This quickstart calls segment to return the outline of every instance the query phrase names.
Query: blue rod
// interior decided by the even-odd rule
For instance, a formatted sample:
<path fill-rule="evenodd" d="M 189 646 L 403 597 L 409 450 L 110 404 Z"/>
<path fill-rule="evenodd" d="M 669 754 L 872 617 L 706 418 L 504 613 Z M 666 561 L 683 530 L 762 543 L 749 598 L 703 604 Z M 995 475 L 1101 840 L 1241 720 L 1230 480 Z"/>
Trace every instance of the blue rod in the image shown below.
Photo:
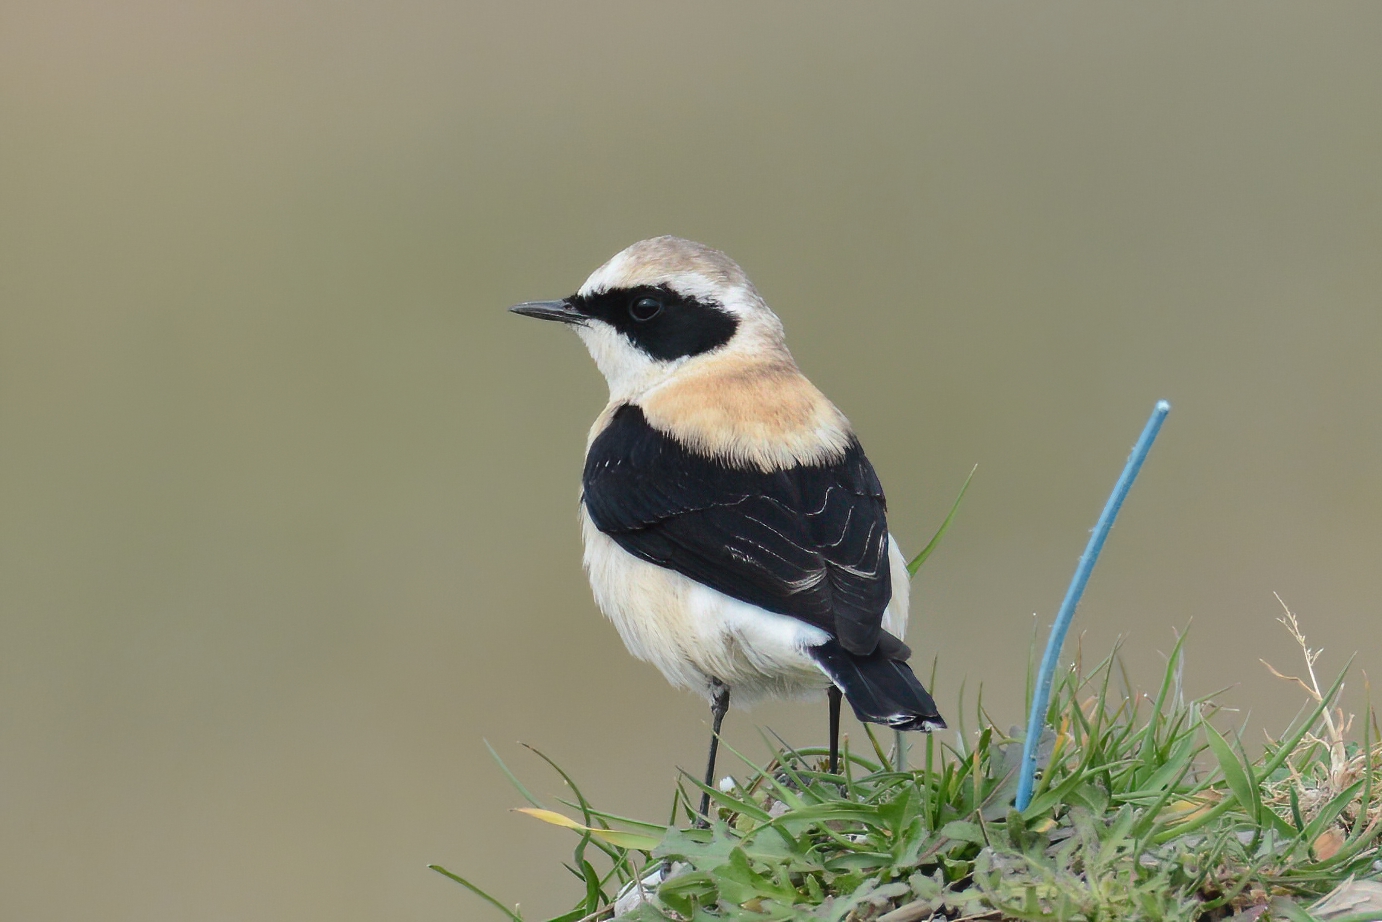
<path fill-rule="evenodd" d="M 1036 768 L 1036 752 L 1044 726 L 1054 674 L 1059 661 L 1063 643 L 1082 595 L 1113 523 L 1170 409 L 1169 403 L 1162 399 L 1156 405 L 1140 437 L 1135 445 L 1091 535 L 1057 615 L 1041 664 L 1027 728 L 1015 807 L 1020 811 L 1026 810 L 1031 800 Z"/>

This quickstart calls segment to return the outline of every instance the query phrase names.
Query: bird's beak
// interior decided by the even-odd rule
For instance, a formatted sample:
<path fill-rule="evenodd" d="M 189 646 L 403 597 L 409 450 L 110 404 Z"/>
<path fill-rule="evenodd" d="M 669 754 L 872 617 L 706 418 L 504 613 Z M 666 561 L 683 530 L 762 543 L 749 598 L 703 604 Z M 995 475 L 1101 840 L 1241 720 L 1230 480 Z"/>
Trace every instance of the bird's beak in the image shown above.
<path fill-rule="evenodd" d="M 586 318 L 566 301 L 532 301 L 515 305 L 509 308 L 511 312 L 544 320 L 556 321 L 569 324 L 582 324 Z"/>

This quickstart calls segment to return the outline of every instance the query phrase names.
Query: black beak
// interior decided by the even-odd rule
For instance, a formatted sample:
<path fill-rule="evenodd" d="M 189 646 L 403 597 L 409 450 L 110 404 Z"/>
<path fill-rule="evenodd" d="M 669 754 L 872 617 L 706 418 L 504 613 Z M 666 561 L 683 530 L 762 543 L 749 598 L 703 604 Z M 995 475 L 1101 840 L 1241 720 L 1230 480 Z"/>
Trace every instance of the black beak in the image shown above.
<path fill-rule="evenodd" d="M 585 319 L 583 315 L 566 301 L 532 301 L 515 305 L 509 308 L 511 312 L 544 320 L 556 321 L 569 324 L 582 324 Z"/>

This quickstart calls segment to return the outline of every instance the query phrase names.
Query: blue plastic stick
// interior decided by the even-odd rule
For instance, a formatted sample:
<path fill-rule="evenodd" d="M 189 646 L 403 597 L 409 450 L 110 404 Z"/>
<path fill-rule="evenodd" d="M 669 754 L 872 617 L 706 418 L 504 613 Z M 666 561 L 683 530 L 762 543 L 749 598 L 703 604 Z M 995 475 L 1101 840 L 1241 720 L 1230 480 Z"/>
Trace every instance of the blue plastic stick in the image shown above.
<path fill-rule="evenodd" d="M 1057 615 L 1041 664 L 1027 728 L 1015 807 L 1020 811 L 1026 810 L 1031 800 L 1036 768 L 1036 752 L 1044 726 L 1054 675 L 1069 626 L 1109 532 L 1170 408 L 1168 401 L 1162 400 L 1157 403 L 1116 484 L 1091 535 Z"/>

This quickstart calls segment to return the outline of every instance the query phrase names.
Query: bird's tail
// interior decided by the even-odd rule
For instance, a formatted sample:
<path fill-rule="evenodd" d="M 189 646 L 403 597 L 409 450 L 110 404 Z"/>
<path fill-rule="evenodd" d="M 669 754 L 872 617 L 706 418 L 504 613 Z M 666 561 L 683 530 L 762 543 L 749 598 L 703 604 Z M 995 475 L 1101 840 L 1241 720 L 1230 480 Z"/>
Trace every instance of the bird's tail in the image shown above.
<path fill-rule="evenodd" d="M 833 638 L 824 644 L 810 648 L 810 653 L 822 669 L 847 698 L 859 720 L 886 725 L 895 729 L 926 731 L 946 728 L 946 724 L 939 714 L 933 699 L 904 661 L 890 658 L 879 648 L 867 657 L 849 653 Z"/>

